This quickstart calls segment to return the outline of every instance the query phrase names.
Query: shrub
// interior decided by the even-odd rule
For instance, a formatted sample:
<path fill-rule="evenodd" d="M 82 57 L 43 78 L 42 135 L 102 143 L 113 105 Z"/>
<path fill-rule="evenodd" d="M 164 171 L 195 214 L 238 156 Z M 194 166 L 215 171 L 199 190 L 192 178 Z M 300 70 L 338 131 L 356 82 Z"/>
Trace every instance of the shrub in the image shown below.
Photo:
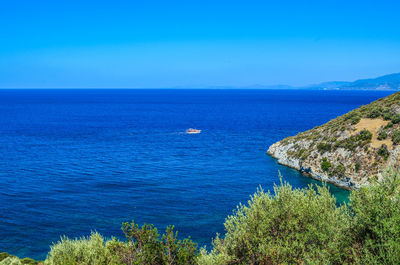
<path fill-rule="evenodd" d="M 388 129 L 393 127 L 393 123 L 391 122 L 387 123 L 384 127 L 384 129 Z"/>
<path fill-rule="evenodd" d="M 299 151 L 300 159 L 303 160 L 304 160 L 308 158 L 310 154 L 310 152 L 304 149 L 302 149 L 300 153 Z"/>
<path fill-rule="evenodd" d="M 92 233 L 90 237 L 85 237 L 72 240 L 64 237 L 57 243 L 53 245 L 45 261 L 45 265 L 97 265 L 136 264 L 151 265 L 155 264 L 186 265 L 194 264 L 197 257 L 197 245 L 189 239 L 177 240 L 178 233 L 174 231 L 173 225 L 167 228 L 165 234 L 160 238 L 157 229 L 150 225 L 144 224 L 141 228 L 133 222 L 123 224 L 123 230 L 128 241 L 124 242 L 114 239 L 107 241 L 98 233 Z"/>
<path fill-rule="evenodd" d="M 396 124 L 400 122 L 400 115 L 399 114 L 395 114 L 397 115 L 392 116 L 391 120 L 393 124 Z"/>
<path fill-rule="evenodd" d="M 335 143 L 335 147 L 338 148 L 343 148 L 347 149 L 351 151 L 355 151 L 358 147 L 362 148 L 363 147 L 371 141 L 372 137 L 372 133 L 365 129 L 362 129 L 357 135 L 353 135 L 345 139 L 339 141 Z"/>
<path fill-rule="evenodd" d="M 318 143 L 317 148 L 318 151 L 322 154 L 326 152 L 327 152 L 331 151 L 332 147 L 332 145 L 328 143 L 324 143 L 320 142 L 322 143 Z"/>
<path fill-rule="evenodd" d="M 368 113 L 367 116 L 369 118 L 376 118 L 380 116 L 381 114 L 381 109 L 377 107 L 372 108 Z"/>
<path fill-rule="evenodd" d="M 287 153 L 289 157 L 293 157 L 298 158 L 304 160 L 309 156 L 309 152 L 307 152 L 307 150 L 303 148 L 302 148 L 297 151 L 295 151 L 291 150 L 287 152 Z"/>
<path fill-rule="evenodd" d="M 19 258 L 15 257 L 8 257 L 6 258 L 1 261 L 0 260 L 0 265 L 22 265 L 22 264 Z"/>
<path fill-rule="evenodd" d="M 11 255 L 5 252 L 1 252 L 3 253 L 0 253 L 0 265 L 36 265 L 40 263 L 32 259 L 28 258 L 19 259 L 18 257 Z"/>
<path fill-rule="evenodd" d="M 279 187 L 274 188 L 274 196 L 260 190 L 252 197 L 247 206 L 240 205 L 235 213 L 227 218 L 225 224 L 226 233 L 223 239 L 217 236 L 213 243 L 213 249 L 209 252 L 202 248 L 198 261 L 199 265 L 246 264 L 400 264 L 400 172 L 390 171 L 384 175 L 382 181 L 372 182 L 370 186 L 364 186 L 359 190 L 355 190 L 351 193 L 349 206 L 345 205 L 337 206 L 334 198 L 330 195 L 326 186 L 320 187 L 311 186 L 305 190 L 293 189 L 290 185 L 285 183 Z"/>
<path fill-rule="evenodd" d="M 347 207 L 337 207 L 335 199 L 326 187 L 311 186 L 307 189 L 293 189 L 289 184 L 285 183 L 278 187 L 274 188 L 274 196 L 261 190 L 252 197 L 247 206 L 240 205 L 234 215 L 227 217 L 225 224 L 226 234 L 223 240 L 218 236 L 213 242 L 213 248 L 209 254 L 203 248 L 199 260 L 199 264 L 315 264 L 342 264 L 352 260 L 351 242 L 348 238 L 350 215 L 349 217 Z"/>
<path fill-rule="evenodd" d="M 384 112 L 383 110 L 382 116 L 384 120 L 391 120 L 393 118 L 394 114 L 393 112 L 389 110 L 385 110 Z"/>
<path fill-rule="evenodd" d="M 349 120 L 350 122 L 350 124 L 354 125 L 358 123 L 361 119 L 360 115 L 358 113 L 352 112 L 354 113 L 348 113 L 350 114 L 346 115 L 345 120 Z"/>
<path fill-rule="evenodd" d="M 195 264 L 197 253 L 197 245 L 188 238 L 183 240 L 178 240 L 178 233 L 174 231 L 174 226 L 169 226 L 161 238 L 161 240 L 156 228 L 151 225 L 144 224 L 141 228 L 133 222 L 131 223 L 124 223 L 122 228 L 127 240 L 127 244 L 114 244 L 112 252 L 117 254 L 121 258 L 120 261 L 124 264 L 146 264 L 150 265 L 155 264 L 189 264 Z"/>
<path fill-rule="evenodd" d="M 323 158 L 321 164 L 321 169 L 326 172 L 330 171 L 329 170 L 332 166 L 332 165 L 328 160 L 327 162 L 327 158 Z"/>
<path fill-rule="evenodd" d="M 381 130 L 378 134 L 378 135 L 377 139 L 379 140 L 383 140 L 387 138 L 388 136 L 387 132 L 385 130 Z"/>
<path fill-rule="evenodd" d="M 380 181 L 352 192 L 350 198 L 350 205 L 354 216 L 352 228 L 354 239 L 359 249 L 360 255 L 358 256 L 360 260 L 356 263 L 363 264 L 400 264 L 400 193 L 400 176 L 398 171 L 390 170 Z"/>
<path fill-rule="evenodd" d="M 378 149 L 377 154 L 381 156 L 386 160 L 388 158 L 390 153 L 389 152 L 387 148 L 387 145 L 384 144 Z"/>
<path fill-rule="evenodd" d="M 301 157 L 306 151 L 307 150 L 303 148 L 298 151 L 298 156 Z"/>
<path fill-rule="evenodd" d="M 5 252 L 1 252 L 0 255 L 0 261 L 1 261 L 9 257 L 13 257 L 13 256 Z"/>
<path fill-rule="evenodd" d="M 20 260 L 22 264 L 27 265 L 35 265 L 40 264 L 40 263 L 32 259 L 28 258 L 24 258 Z"/>
<path fill-rule="evenodd" d="M 400 132 L 399 130 L 395 130 L 392 135 L 392 142 L 396 145 L 400 143 Z"/>
<path fill-rule="evenodd" d="M 100 264 L 109 264 L 112 260 L 112 258 L 107 248 L 106 249 L 104 238 L 100 234 L 96 233 L 92 233 L 89 237 L 83 237 L 79 239 L 69 239 L 66 237 L 62 237 L 60 241 L 52 246 L 45 261 L 45 265 L 73 265 L 77 264 L 81 265 Z"/>
<path fill-rule="evenodd" d="M 361 117 L 357 115 L 353 116 L 350 120 L 350 123 L 353 125 L 357 124 L 361 119 Z"/>
<path fill-rule="evenodd" d="M 338 164 L 332 174 L 332 175 L 340 177 L 343 177 L 345 174 L 345 168 L 343 164 Z"/>
<path fill-rule="evenodd" d="M 359 171 L 361 167 L 360 163 L 355 163 L 354 168 L 357 173 Z"/>
<path fill-rule="evenodd" d="M 343 148 L 347 149 L 351 151 L 354 151 L 358 146 L 362 146 L 364 145 L 360 143 L 356 136 L 353 135 L 343 140 L 336 142 L 335 147 L 338 148 Z"/>
<path fill-rule="evenodd" d="M 358 139 L 364 141 L 368 141 L 372 139 L 372 133 L 366 129 L 362 129 L 359 133 L 358 135 Z"/>

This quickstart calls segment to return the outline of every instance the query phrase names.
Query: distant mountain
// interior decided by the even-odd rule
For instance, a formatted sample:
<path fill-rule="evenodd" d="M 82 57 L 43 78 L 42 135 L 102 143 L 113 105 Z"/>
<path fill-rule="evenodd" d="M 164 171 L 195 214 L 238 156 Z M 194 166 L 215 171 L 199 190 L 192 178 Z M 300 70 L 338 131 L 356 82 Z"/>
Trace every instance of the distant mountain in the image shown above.
<path fill-rule="evenodd" d="M 306 89 L 330 89 L 365 90 L 400 90 L 400 73 L 392 73 L 394 74 L 385 75 L 380 77 L 369 79 L 363 79 L 357 80 L 353 82 L 343 82 L 339 81 L 327 82 L 312 85 L 301 88 Z"/>
<path fill-rule="evenodd" d="M 304 86 L 299 87 L 282 84 L 274 85 L 269 85 L 257 84 L 240 86 L 226 85 L 215 85 L 211 86 L 198 84 L 199 85 L 177 86 L 171 88 L 195 88 L 199 89 L 203 88 L 214 89 L 273 89 L 280 90 L 278 89 L 287 90 L 303 89 L 324 90 L 393 90 L 397 91 L 400 90 L 400 73 L 394 73 L 375 78 L 367 79 L 362 79 L 351 82 L 349 81 L 334 81 L 326 82 Z"/>
<path fill-rule="evenodd" d="M 349 84 L 342 87 L 342 89 L 375 89 L 396 90 L 400 90 L 400 73 L 393 73 L 395 74 L 391 74 L 383 76 L 373 79 L 363 79 L 355 81 Z"/>
<path fill-rule="evenodd" d="M 400 90 L 400 73 L 394 73 L 392 74 L 386 75 L 375 78 L 367 79 L 362 79 L 351 82 L 347 81 L 334 81 L 326 82 L 299 87 L 297 87 L 286 85 L 255 85 L 243 87 L 240 88 L 248 88 L 271 89 L 304 89 L 327 90 L 396 90 L 396 91 Z"/>

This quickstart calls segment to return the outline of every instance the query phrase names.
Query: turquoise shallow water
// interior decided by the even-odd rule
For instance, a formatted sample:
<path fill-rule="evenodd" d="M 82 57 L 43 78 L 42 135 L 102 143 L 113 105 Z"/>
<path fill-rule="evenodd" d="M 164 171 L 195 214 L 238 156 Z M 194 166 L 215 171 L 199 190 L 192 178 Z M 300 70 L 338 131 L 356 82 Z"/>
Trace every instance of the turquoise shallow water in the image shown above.
<path fill-rule="evenodd" d="M 183 236 L 190 236 L 201 245 L 209 244 L 217 232 L 223 233 L 223 221 L 240 202 L 245 203 L 260 185 L 266 190 L 272 190 L 274 183 L 279 184 L 278 172 L 295 187 L 303 187 L 316 182 L 292 169 L 277 164 L 276 160 L 264 154 L 269 145 L 283 138 L 314 127 L 361 105 L 390 94 L 384 91 L 285 91 L 263 90 L 0 90 L 0 249 L 17 255 L 43 259 L 51 243 L 58 240 L 62 234 L 72 237 L 86 235 L 93 229 L 107 236 L 122 236 L 120 223 L 134 219 L 139 223 L 153 223 L 161 229 L 173 223 Z M 346 200 L 349 192 L 330 186 L 339 202 Z M 183 132 L 190 127 L 204 130 L 201 134 L 188 135 Z"/>

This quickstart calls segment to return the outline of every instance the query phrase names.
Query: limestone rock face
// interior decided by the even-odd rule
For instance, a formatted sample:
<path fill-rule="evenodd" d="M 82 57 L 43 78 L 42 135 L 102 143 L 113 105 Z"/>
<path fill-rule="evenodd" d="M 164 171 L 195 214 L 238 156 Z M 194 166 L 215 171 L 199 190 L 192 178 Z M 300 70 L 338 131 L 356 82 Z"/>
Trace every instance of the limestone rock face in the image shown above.
<path fill-rule="evenodd" d="M 277 159 L 279 163 L 296 169 L 309 176 L 319 180 L 328 182 L 347 189 L 358 188 L 363 185 L 369 184 L 372 178 L 381 178 L 384 170 L 388 167 L 399 167 L 400 161 L 400 92 L 399 92 L 352 111 L 325 124 L 291 137 L 286 138 L 270 146 L 267 153 Z"/>

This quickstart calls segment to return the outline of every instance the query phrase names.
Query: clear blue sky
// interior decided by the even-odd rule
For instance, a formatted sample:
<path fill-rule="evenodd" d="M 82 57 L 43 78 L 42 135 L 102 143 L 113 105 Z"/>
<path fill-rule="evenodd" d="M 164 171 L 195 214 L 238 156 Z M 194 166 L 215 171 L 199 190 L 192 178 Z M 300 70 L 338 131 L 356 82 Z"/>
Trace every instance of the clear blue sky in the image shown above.
<path fill-rule="evenodd" d="M 0 4 L 0 87 L 6 88 L 43 87 L 49 88 L 72 87 L 192 87 L 266 85 L 279 84 L 300 85 L 335 80 L 351 80 L 377 76 L 400 71 L 400 1 L 353 1 L 349 0 L 289 1 L 254 1 L 250 0 L 236 1 L 202 1 L 151 1 L 53 0 L 2 0 Z"/>

